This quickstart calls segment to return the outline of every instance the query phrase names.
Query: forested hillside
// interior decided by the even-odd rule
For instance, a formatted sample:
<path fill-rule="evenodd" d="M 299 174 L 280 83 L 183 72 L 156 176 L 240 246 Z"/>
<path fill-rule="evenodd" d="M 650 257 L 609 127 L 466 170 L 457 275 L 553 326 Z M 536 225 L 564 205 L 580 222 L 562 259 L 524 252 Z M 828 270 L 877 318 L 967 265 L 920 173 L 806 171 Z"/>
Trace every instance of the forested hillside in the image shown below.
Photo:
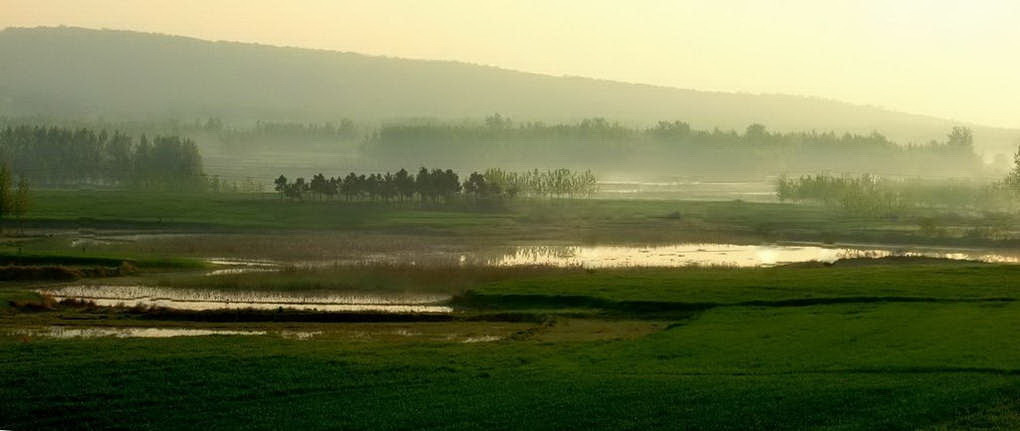
<path fill-rule="evenodd" d="M 48 117 L 122 119 L 196 118 L 217 117 L 229 122 L 268 120 L 322 122 L 344 117 L 362 121 L 428 117 L 454 120 L 497 112 L 525 121 L 570 122 L 592 117 L 606 117 L 636 126 L 646 126 L 665 119 L 680 119 L 699 129 L 743 130 L 748 124 L 762 123 L 777 131 L 819 130 L 865 134 L 877 131 L 900 143 L 923 143 L 941 136 L 956 123 L 951 121 L 826 100 L 782 95 L 756 95 L 697 91 L 570 77 L 557 77 L 454 62 L 397 59 L 349 53 L 202 40 L 144 33 L 59 27 L 26 29 L 10 28 L 0 32 L 0 115 L 11 117 L 40 115 Z M 973 130 L 977 147 L 1005 154 L 1014 144 L 1018 131 L 967 125 Z"/>

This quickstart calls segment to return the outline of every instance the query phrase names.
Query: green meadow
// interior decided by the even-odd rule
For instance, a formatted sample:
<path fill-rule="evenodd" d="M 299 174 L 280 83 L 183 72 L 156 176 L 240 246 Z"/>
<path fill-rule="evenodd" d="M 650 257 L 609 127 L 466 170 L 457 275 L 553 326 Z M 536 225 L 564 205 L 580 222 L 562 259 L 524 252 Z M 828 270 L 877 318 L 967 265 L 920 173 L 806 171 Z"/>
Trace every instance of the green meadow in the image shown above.
<path fill-rule="evenodd" d="M 1020 266 L 916 257 L 861 258 L 757 268 L 713 267 L 601 268 L 388 263 L 300 266 L 316 256 L 454 250 L 512 244 L 665 244 L 687 241 L 746 243 L 769 241 L 839 242 L 842 237 L 877 243 L 1007 247 L 1010 243 L 965 235 L 983 215 L 946 215 L 947 234 L 933 236 L 920 231 L 913 217 L 848 217 L 823 206 L 720 201 L 524 200 L 500 209 L 436 208 L 381 203 L 293 202 L 249 195 L 152 195 L 99 191 L 40 191 L 36 210 L 20 223 L 11 222 L 1 258 L 10 273 L 39 278 L 0 281 L 0 427 L 12 429 L 178 429 L 182 428 L 311 429 L 832 429 L 1014 429 L 1020 425 L 1020 306 L 1016 289 Z M 237 309 L 177 311 L 151 306 L 99 306 L 87 299 L 61 302 L 37 290 L 79 286 L 146 286 L 194 295 L 232 293 L 258 299 L 288 295 L 440 295 L 453 311 L 442 315 Z M 222 267 L 207 258 L 282 258 L 269 272 L 209 272 Z M 129 331 L 241 331 L 217 335 L 157 337 L 123 336 Z M 38 268 L 64 268 L 78 279 L 52 279 Z"/>
<path fill-rule="evenodd" d="M 586 426 L 607 429 L 675 428 L 680 429 L 950 429 L 975 426 L 1006 429 L 1016 426 L 1016 406 L 1020 396 L 1019 306 L 1009 283 L 1018 273 L 1012 265 L 907 264 L 739 269 L 532 270 L 456 278 L 473 315 L 492 314 L 486 321 L 466 318 L 447 322 L 356 323 L 274 322 L 164 322 L 134 310 L 103 310 L 62 306 L 46 311 L 5 310 L 4 328 L 87 325 L 238 328 L 267 330 L 269 335 L 159 338 L 51 338 L 16 335 L 1 338 L 0 413 L 4 427 L 86 429 L 111 427 L 165 429 L 182 427 L 448 429 L 487 427 L 553 429 Z M 358 285 L 364 274 L 332 287 L 371 292 L 383 275 Z M 442 333 L 493 334 L 494 340 L 474 343 L 442 338 Z M 319 332 L 311 339 L 297 340 L 275 335 L 279 328 Z M 213 276 L 207 286 L 218 289 L 254 274 Z M 246 281 L 246 289 L 281 289 L 279 273 L 263 283 Z M 431 279 L 439 287 L 442 275 L 404 273 L 403 278 Z M 542 318 L 511 323 L 513 313 L 538 313 Z M 19 287 L 4 287 L 5 299 L 18 296 Z M 195 288 L 186 276 L 176 282 Z"/>

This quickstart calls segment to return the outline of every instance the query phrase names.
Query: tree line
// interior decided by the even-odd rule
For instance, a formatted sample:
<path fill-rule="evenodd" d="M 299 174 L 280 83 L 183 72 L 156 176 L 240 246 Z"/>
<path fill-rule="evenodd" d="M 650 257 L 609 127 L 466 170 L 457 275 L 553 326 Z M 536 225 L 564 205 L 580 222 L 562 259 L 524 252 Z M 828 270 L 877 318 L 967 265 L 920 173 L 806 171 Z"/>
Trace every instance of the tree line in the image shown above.
<path fill-rule="evenodd" d="M 155 136 L 151 140 L 144 134 L 136 138 L 117 131 L 110 133 L 105 130 L 19 125 L 0 129 L 0 159 L 7 161 L 15 175 L 25 178 L 35 184 L 49 186 L 89 185 L 134 187 L 146 189 L 173 190 L 202 190 L 206 185 L 202 169 L 202 161 L 198 148 L 191 139 L 174 136 Z"/>
<path fill-rule="evenodd" d="M 589 197 L 598 190 L 598 179 L 590 170 L 578 171 L 563 168 L 542 171 L 535 169 L 529 171 L 517 172 L 494 168 L 490 168 L 481 175 L 485 182 L 512 196 L 522 195 L 529 197 Z"/>
<path fill-rule="evenodd" d="M 1001 181 L 989 182 L 962 180 L 933 180 L 884 178 L 868 174 L 857 176 L 808 175 L 797 178 L 790 178 L 784 175 L 779 177 L 776 183 L 776 196 L 781 201 L 804 201 L 817 202 L 830 206 L 836 206 L 851 214 L 893 214 L 912 207 L 968 209 L 1013 212 L 1020 203 L 1020 146 L 1013 157 L 1013 166 Z M 964 129 L 954 129 L 949 142 L 970 140 L 969 133 Z"/>
<path fill-rule="evenodd" d="M 683 121 L 663 121 L 649 128 L 629 127 L 601 118 L 586 119 L 573 124 L 517 123 L 495 114 L 481 123 L 447 123 L 435 121 L 407 122 L 383 125 L 366 139 L 363 151 L 369 157 L 384 161 L 438 163 L 461 166 L 482 163 L 505 167 L 533 166 L 543 163 L 574 168 L 590 168 L 622 170 L 636 172 L 681 172 L 691 175 L 717 175 L 732 178 L 734 174 L 758 177 L 783 172 L 803 173 L 824 171 L 913 175 L 967 176 L 984 173 L 985 166 L 973 148 L 973 136 L 969 129 L 959 127 L 952 129 L 945 140 L 900 146 L 879 133 L 859 134 L 824 132 L 771 132 L 762 124 L 751 124 L 741 132 L 716 129 L 698 131 Z"/>
<path fill-rule="evenodd" d="M 229 124 L 217 118 L 188 121 L 101 123 L 63 123 L 68 130 L 92 129 L 127 130 L 133 135 L 188 136 L 231 153 L 253 151 L 291 154 L 306 151 L 341 153 L 376 166 L 436 165 L 460 169 L 473 166 L 495 166 L 515 170 L 562 167 L 578 170 L 595 169 L 604 172 L 683 175 L 705 178 L 759 178 L 783 172 L 799 175 L 819 172 L 886 175 L 962 177 L 989 174 L 989 170 L 974 150 L 972 133 L 966 128 L 955 128 L 942 140 L 901 145 L 878 133 L 857 134 L 826 132 L 775 132 L 760 124 L 751 124 L 742 130 L 696 129 L 684 121 L 663 121 L 649 127 L 628 126 L 602 118 L 591 118 L 569 123 L 517 122 L 497 114 L 478 121 L 403 120 L 378 126 L 355 123 L 346 119 L 323 123 L 277 122 L 260 121 L 250 125 Z"/>
<path fill-rule="evenodd" d="M 597 189 L 598 179 L 589 171 L 578 172 L 565 168 L 543 171 L 510 172 L 499 169 L 489 169 L 483 172 L 473 172 L 462 182 L 458 174 L 451 169 L 429 169 L 423 167 L 414 175 L 403 168 L 396 172 L 362 174 L 350 173 L 345 176 L 326 177 L 323 173 L 314 174 L 309 181 L 300 176 L 292 181 L 282 174 L 274 182 L 274 189 L 282 199 L 300 200 L 309 199 L 325 200 L 341 198 L 350 201 L 364 200 L 377 201 L 416 201 L 432 203 L 447 203 L 458 198 L 466 198 L 476 202 L 500 202 L 520 196 L 537 197 L 590 197 Z"/>
<path fill-rule="evenodd" d="M 885 178 L 866 174 L 859 176 L 812 175 L 795 178 L 781 177 L 777 180 L 776 189 L 777 198 L 781 201 L 814 202 L 837 208 L 851 215 L 894 215 L 912 208 L 938 208 L 1007 211 L 1013 208 L 1016 194 L 1002 183 L 961 180 L 933 180 Z"/>
<path fill-rule="evenodd" d="M 313 123 L 257 121 L 253 127 L 248 129 L 224 126 L 220 120 L 211 117 L 201 129 L 219 142 L 224 150 L 234 153 L 244 153 L 254 151 L 280 151 L 281 147 L 324 150 L 349 150 L 354 148 L 361 136 L 358 128 L 352 120 L 344 119 L 335 122 Z"/>
<path fill-rule="evenodd" d="M 1019 145 L 1017 151 L 1013 157 L 1013 164 L 1010 170 L 1002 182 L 1002 186 L 1018 196 L 1020 196 L 1020 147 Z"/>
<path fill-rule="evenodd" d="M 25 176 L 20 176 L 15 183 L 14 176 L 6 163 L 0 163 L 0 220 L 13 216 L 20 222 L 23 217 L 29 210 L 32 204 L 30 194 L 29 182 Z"/>

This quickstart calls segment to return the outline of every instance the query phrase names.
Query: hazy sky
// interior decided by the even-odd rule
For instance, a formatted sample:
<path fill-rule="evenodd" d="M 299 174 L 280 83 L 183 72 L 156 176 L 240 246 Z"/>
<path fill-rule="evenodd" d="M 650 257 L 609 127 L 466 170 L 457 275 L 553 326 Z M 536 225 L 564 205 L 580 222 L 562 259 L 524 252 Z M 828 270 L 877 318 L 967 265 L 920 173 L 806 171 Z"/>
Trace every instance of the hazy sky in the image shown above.
<path fill-rule="evenodd" d="M 400 1 L 370 0 L 0 0 L 0 26 L 68 25 L 161 32 L 204 38 L 330 49 L 413 58 L 448 59 L 558 75 L 576 75 L 695 89 L 812 95 L 1000 126 L 1020 127 L 1020 0 L 804 0 L 608 1 L 586 0 L 414 0 Z"/>

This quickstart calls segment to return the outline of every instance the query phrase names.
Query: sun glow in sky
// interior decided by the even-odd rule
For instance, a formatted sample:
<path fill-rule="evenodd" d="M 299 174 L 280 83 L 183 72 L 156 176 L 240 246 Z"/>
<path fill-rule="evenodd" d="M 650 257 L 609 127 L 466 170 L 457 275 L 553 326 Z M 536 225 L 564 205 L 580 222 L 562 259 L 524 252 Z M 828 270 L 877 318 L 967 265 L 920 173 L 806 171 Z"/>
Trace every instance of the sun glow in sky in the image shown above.
<path fill-rule="evenodd" d="M 705 90 L 811 95 L 997 126 L 1020 128 L 1020 0 L 708 0 L 704 1 L 490 0 L 293 0 L 288 2 L 251 0 L 0 0 L 0 27 L 65 25 L 168 33 L 202 38 L 339 50 L 400 57 L 455 60 L 556 75 L 573 75 Z"/>

